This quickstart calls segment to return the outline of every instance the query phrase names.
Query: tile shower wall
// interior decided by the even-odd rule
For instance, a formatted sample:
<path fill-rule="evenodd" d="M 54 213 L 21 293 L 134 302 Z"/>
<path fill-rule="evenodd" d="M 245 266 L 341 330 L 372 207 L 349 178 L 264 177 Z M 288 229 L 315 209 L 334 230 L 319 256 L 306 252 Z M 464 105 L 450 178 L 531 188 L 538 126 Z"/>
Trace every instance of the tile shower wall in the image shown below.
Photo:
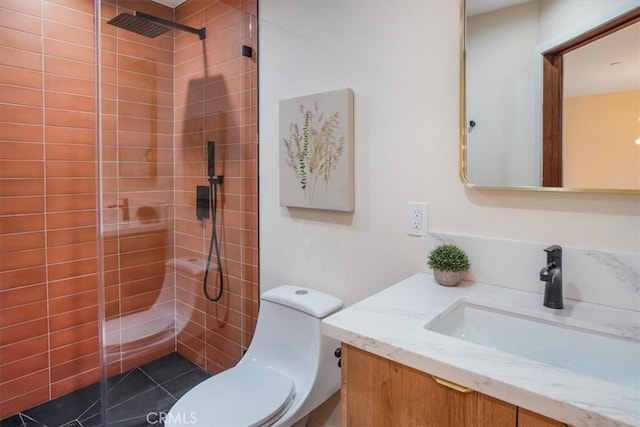
<path fill-rule="evenodd" d="M 250 33 L 251 24 L 256 22 L 256 1 L 203 2 L 199 0 L 190 0 L 176 8 L 176 20 L 197 28 L 207 26 L 207 37 L 204 42 L 187 33 L 177 34 L 175 50 L 176 136 L 176 256 L 206 259 L 211 231 L 211 222 L 203 223 L 195 219 L 195 185 L 207 185 L 206 156 L 207 141 L 216 141 L 216 174 L 224 175 L 217 230 L 220 239 L 226 293 L 218 303 L 205 301 L 200 283 L 177 284 L 177 298 L 178 323 L 188 324 L 178 335 L 178 351 L 213 373 L 235 365 L 250 342 L 255 326 L 258 307 L 257 162 L 257 126 L 256 32 Z M 217 275 L 213 270 L 209 277 L 211 295 L 217 293 Z M 241 57 L 242 44 L 254 47 L 254 58 Z M 195 300 L 195 310 L 191 311 L 187 300 Z"/>
<path fill-rule="evenodd" d="M 159 202 L 167 219 L 167 231 L 142 239 L 105 239 L 106 312 L 111 318 L 148 306 L 158 292 L 166 258 L 174 256 L 204 257 L 210 228 L 194 221 L 195 184 L 204 184 L 204 140 L 213 139 L 219 143 L 218 173 L 225 175 L 220 232 L 223 243 L 223 262 L 230 291 L 220 304 L 204 303 L 198 283 L 178 279 L 178 316 L 185 315 L 186 290 L 197 296 L 195 309 L 177 343 L 178 350 L 213 373 L 236 362 L 251 339 L 257 313 L 257 181 L 256 82 L 255 61 L 237 56 L 241 44 L 256 45 L 247 32 L 251 18 L 233 9 L 255 12 L 255 3 L 190 0 L 175 11 L 175 19 L 197 26 L 205 22 L 211 32 L 205 43 L 175 33 L 175 44 L 139 46 L 140 42 L 105 31 L 103 42 L 104 205 L 130 202 L 130 216 L 135 219 L 137 208 Z M 0 419 L 99 380 L 97 283 L 96 164 L 95 64 L 93 3 L 85 0 L 1 0 L 0 5 Z M 148 359 L 110 359 L 109 372 L 113 374 Z M 148 4 L 139 8 L 164 17 L 170 9 Z M 123 220 L 120 208 L 109 208 L 104 211 L 105 219 Z M 103 18 L 116 5 L 115 1 L 103 1 Z M 207 62 L 207 75 L 194 69 L 198 60 Z M 150 168 L 140 168 L 140 154 L 154 162 Z M 147 356 L 154 357 L 170 350 L 162 347 Z M 152 127 L 154 138 L 138 138 Z M 126 270 L 135 257 L 140 257 L 133 270 Z M 174 139 L 176 179 L 173 187 Z M 231 29 L 232 24 L 244 25 L 243 31 Z M 153 109 L 151 120 L 140 117 Z M 136 2 L 126 1 L 127 7 L 134 9 Z M 141 296 L 130 291 L 142 288 Z"/>
<path fill-rule="evenodd" d="M 96 223 L 95 75 L 93 3 L 85 0 L 1 0 L 0 5 L 0 419 L 17 411 L 69 392 L 99 379 Z"/>
<path fill-rule="evenodd" d="M 173 64 L 174 30 L 154 38 L 148 38 L 106 23 L 122 12 L 131 13 L 136 10 L 170 20 L 174 19 L 174 9 L 153 2 L 141 0 L 101 0 L 102 138 L 102 195 L 105 223 L 103 239 L 104 254 L 105 318 L 107 371 L 109 375 L 120 373 L 174 351 L 175 342 L 166 338 L 174 333 L 172 326 L 156 334 L 149 332 L 149 321 L 171 325 L 170 301 L 157 301 L 168 307 L 164 316 L 144 310 L 154 306 L 164 284 L 173 286 L 173 277 L 165 277 L 165 262 L 173 256 L 172 222 L 173 192 L 173 136 L 174 132 L 173 89 L 174 68 Z M 135 231 L 131 229 L 145 223 L 157 225 L 147 230 Z M 150 314 L 130 316 L 137 312 Z"/>

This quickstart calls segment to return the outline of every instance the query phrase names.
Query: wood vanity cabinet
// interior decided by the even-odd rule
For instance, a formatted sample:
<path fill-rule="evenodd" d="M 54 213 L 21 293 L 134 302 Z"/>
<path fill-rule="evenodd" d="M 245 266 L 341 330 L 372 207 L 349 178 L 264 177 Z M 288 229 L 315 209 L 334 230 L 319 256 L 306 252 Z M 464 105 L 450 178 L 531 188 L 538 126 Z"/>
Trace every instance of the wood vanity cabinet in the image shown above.
<path fill-rule="evenodd" d="M 564 424 L 475 391 L 460 391 L 450 388 L 456 384 L 443 385 L 430 375 L 414 369 L 351 346 L 342 344 L 342 385 L 341 389 L 342 427 L 388 427 L 412 426 L 427 427 L 502 427 L 547 427 L 564 426 Z"/>
<path fill-rule="evenodd" d="M 560 422 L 530 411 L 523 408 L 518 408 L 518 418 L 517 427 L 557 427 L 568 426 L 565 424 Z"/>

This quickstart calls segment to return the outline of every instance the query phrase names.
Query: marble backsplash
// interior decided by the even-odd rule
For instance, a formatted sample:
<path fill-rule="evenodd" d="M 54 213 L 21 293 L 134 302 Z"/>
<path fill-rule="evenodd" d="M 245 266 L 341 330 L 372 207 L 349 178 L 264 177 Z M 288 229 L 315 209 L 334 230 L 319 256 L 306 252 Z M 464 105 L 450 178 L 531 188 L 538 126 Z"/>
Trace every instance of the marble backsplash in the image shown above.
<path fill-rule="evenodd" d="M 467 251 L 471 264 L 471 269 L 466 276 L 466 280 L 479 282 L 537 293 L 541 293 L 541 304 L 544 284 L 539 278 L 539 271 L 546 265 L 546 255 L 544 248 L 553 244 L 559 244 L 563 249 L 563 281 L 564 297 L 566 298 L 631 310 L 640 311 L 640 253 L 630 252 L 614 252 L 565 246 L 560 242 L 549 242 L 545 243 L 497 239 L 477 236 L 442 233 L 431 233 L 423 239 L 424 260 L 432 248 L 441 243 L 453 243 Z M 429 271 L 425 265 L 425 271 Z"/>

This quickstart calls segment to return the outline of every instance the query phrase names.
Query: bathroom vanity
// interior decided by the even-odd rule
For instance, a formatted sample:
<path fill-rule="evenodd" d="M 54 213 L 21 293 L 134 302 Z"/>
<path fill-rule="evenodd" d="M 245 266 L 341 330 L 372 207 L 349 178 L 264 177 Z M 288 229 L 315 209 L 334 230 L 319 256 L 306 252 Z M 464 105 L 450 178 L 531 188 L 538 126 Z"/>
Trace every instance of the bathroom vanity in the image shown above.
<path fill-rule="evenodd" d="M 342 425 L 507 426 L 640 426 L 640 339 L 640 319 L 636 311 L 618 309 L 566 299 L 562 311 L 543 307 L 541 294 L 470 282 L 454 288 L 439 286 L 430 274 L 419 273 L 324 319 L 322 326 L 325 334 L 342 342 Z"/>
<path fill-rule="evenodd" d="M 342 345 L 342 426 L 361 425 L 398 425 L 475 427 L 482 426 L 557 427 L 565 424 L 440 378 L 428 374 L 347 344 Z"/>

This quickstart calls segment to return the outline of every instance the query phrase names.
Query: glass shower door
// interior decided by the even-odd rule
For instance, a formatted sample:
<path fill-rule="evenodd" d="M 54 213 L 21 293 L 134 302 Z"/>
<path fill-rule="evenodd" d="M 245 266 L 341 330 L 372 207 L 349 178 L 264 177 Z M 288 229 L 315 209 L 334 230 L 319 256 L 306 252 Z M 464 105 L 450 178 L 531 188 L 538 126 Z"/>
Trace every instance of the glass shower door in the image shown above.
<path fill-rule="evenodd" d="M 104 311 L 102 354 L 104 362 L 106 419 L 109 425 L 160 425 L 165 414 L 181 395 L 204 379 L 236 364 L 249 344 L 255 326 L 258 304 L 257 249 L 257 174 L 255 2 L 187 0 L 173 9 L 152 0 L 101 0 L 101 181 L 102 219 L 101 229 Z M 209 141 L 215 143 L 215 174 L 224 176 L 222 184 L 216 188 L 216 232 L 220 254 L 214 249 L 209 263 L 209 250 L 213 233 L 212 216 L 199 220 L 196 215 L 196 187 L 208 187 L 207 149 Z M 136 11 L 197 29 L 206 28 L 206 39 L 166 24 L 169 30 L 153 38 L 107 23 L 122 13 L 134 16 Z M 203 296 L 206 270 L 208 294 L 222 296 L 214 303 Z"/>

